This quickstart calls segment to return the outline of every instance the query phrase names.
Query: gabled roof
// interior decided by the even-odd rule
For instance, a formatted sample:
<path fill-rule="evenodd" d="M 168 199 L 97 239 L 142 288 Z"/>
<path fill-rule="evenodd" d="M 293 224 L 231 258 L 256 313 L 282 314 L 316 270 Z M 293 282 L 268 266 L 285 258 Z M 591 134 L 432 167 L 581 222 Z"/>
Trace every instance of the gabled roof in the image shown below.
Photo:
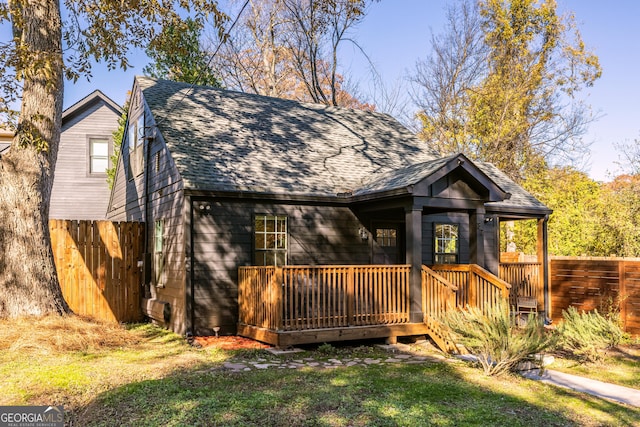
<path fill-rule="evenodd" d="M 545 206 L 491 165 L 480 162 L 472 162 L 462 155 L 442 158 L 396 120 L 386 114 L 312 104 L 143 77 L 136 77 L 136 84 L 142 91 L 148 107 L 182 177 L 185 190 L 237 192 L 323 197 L 356 197 L 370 194 L 394 192 L 410 193 L 410 187 L 430 177 L 459 166 L 458 161 L 466 162 L 466 171 L 473 171 L 479 184 L 491 191 L 494 208 L 507 207 L 522 202 L 525 209 L 548 210 Z"/>
<path fill-rule="evenodd" d="M 412 164 L 436 159 L 437 155 L 394 119 L 385 114 L 325 106 L 204 87 L 137 76 L 137 81 L 183 179 L 186 189 L 221 191 L 282 192 L 301 195 L 334 196 L 355 191 L 374 176 L 404 168 Z"/>
<path fill-rule="evenodd" d="M 463 170 L 469 176 L 468 180 L 485 189 L 488 194 L 488 201 L 503 201 L 512 195 L 505 191 L 493 180 L 486 175 L 483 170 L 478 167 L 465 156 L 462 153 L 427 162 L 415 164 L 402 169 L 396 170 L 371 181 L 357 191 L 355 195 L 362 195 L 379 192 L 399 190 L 404 188 L 409 193 L 423 196 L 428 195 L 422 188 L 431 184 L 458 169 Z M 421 188 L 413 189 L 420 184 Z M 421 191 L 426 194 L 416 194 Z"/>
<path fill-rule="evenodd" d="M 121 107 L 99 90 L 96 90 L 91 93 L 63 111 L 62 116 L 62 120 L 63 124 L 84 111 L 86 109 L 98 102 L 102 102 L 112 109 L 116 114 L 121 115 L 123 111 Z"/>

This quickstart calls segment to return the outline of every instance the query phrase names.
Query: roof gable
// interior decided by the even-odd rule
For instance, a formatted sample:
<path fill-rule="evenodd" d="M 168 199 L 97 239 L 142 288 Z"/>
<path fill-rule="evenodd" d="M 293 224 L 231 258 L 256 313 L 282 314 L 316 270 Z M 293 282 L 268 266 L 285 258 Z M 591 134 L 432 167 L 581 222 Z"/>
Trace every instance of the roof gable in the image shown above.
<path fill-rule="evenodd" d="M 96 103 L 101 102 L 114 111 L 117 115 L 121 115 L 123 111 L 121 107 L 99 90 L 96 90 L 91 93 L 63 111 L 62 116 L 62 122 L 63 124 L 71 120 L 92 106 Z"/>
<path fill-rule="evenodd" d="M 452 198 L 458 197 L 471 198 L 487 201 L 501 201 L 511 196 L 501 188 L 499 184 L 486 175 L 478 166 L 461 153 L 432 161 L 412 165 L 404 169 L 394 171 L 370 182 L 358 191 L 357 195 L 404 190 L 408 193 L 418 196 Z"/>

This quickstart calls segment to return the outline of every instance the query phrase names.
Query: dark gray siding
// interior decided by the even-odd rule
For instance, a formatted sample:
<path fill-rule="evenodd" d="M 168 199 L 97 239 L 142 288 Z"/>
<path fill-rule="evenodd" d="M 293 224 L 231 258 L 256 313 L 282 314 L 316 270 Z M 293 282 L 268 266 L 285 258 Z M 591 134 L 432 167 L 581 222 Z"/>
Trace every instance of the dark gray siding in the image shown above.
<path fill-rule="evenodd" d="M 59 219 L 105 219 L 110 193 L 106 180 L 106 174 L 96 175 L 89 175 L 89 137 L 103 137 L 109 139 L 109 152 L 113 152 L 112 134 L 117 128 L 118 113 L 101 101 L 90 105 L 86 110 L 75 116 L 63 125 L 50 204 L 50 218 Z"/>
<path fill-rule="evenodd" d="M 128 175 L 129 161 L 129 147 L 128 132 L 126 128 L 122 144 L 114 184 L 111 194 L 111 198 L 108 210 L 107 217 L 112 220 L 125 221 L 144 221 L 144 201 L 145 179 L 144 173 L 130 180 Z M 127 129 L 130 123 L 135 123 L 141 115 L 145 112 L 144 102 L 139 91 L 134 89 L 130 102 L 128 116 Z M 145 116 L 145 125 L 150 127 L 149 114 Z"/>
<path fill-rule="evenodd" d="M 194 201 L 193 239 L 194 261 L 194 324 L 196 333 L 212 333 L 212 327 L 220 327 L 223 333 L 235 333 L 237 321 L 237 271 L 239 266 L 253 265 L 253 228 L 254 214 L 286 215 L 288 219 L 288 265 L 358 264 L 370 263 L 370 242 L 363 242 L 357 233 L 361 223 L 348 208 L 320 206 L 280 205 L 210 199 Z"/>
<path fill-rule="evenodd" d="M 434 224 L 438 223 L 455 224 L 459 225 L 459 264 L 468 264 L 470 259 L 469 234 L 469 215 L 465 213 L 442 213 L 436 214 L 424 215 L 422 220 L 423 228 L 423 240 L 422 244 L 423 262 L 426 266 L 434 264 Z"/>
<path fill-rule="evenodd" d="M 129 163 L 128 136 L 126 132 L 120 157 L 110 204 L 109 218 L 115 220 L 146 221 L 146 251 L 149 255 L 146 259 L 151 260 L 151 282 L 146 284 L 147 296 L 170 304 L 171 312 L 169 327 L 177 333 L 186 333 L 185 278 L 186 271 L 185 254 L 184 198 L 183 183 L 161 135 L 153 132 L 155 124 L 139 92 L 134 90 L 128 119 L 134 123 L 145 111 L 145 152 L 144 173 L 132 179 L 128 179 L 127 170 Z M 160 281 L 156 283 L 157 271 L 156 259 L 154 251 L 155 223 L 158 219 L 164 221 L 162 261 L 163 266 Z M 145 194 L 148 194 L 148 202 L 145 206 Z"/>

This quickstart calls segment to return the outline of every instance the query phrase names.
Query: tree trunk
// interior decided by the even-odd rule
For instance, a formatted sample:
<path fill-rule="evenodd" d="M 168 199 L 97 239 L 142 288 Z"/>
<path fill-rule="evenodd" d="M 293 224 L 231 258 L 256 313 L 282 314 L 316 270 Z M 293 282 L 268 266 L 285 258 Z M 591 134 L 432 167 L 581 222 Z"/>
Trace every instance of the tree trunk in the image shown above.
<path fill-rule="evenodd" d="M 21 110 L 17 134 L 13 141 L 10 151 L 0 159 L 0 317 L 14 317 L 29 315 L 61 314 L 70 311 L 63 299 L 54 264 L 48 225 L 49 203 L 60 136 L 63 93 L 63 65 L 61 43 L 61 24 L 59 2 L 55 0 L 26 0 L 18 3 L 9 1 L 15 33 L 19 38 L 19 64 L 16 71 L 23 77 L 23 90 Z"/>

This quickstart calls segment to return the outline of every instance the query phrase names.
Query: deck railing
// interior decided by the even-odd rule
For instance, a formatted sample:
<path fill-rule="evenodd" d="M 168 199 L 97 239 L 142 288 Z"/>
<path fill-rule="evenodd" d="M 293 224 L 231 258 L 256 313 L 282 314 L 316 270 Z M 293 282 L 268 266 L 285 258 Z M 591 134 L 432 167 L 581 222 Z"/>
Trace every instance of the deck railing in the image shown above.
<path fill-rule="evenodd" d="M 448 311 L 453 310 L 456 306 L 456 294 L 458 287 L 426 266 L 422 266 L 422 305 L 424 313 L 432 319 L 439 319 Z"/>
<path fill-rule="evenodd" d="M 516 262 L 514 263 L 501 263 L 499 267 L 499 277 L 503 280 L 513 285 L 509 298 L 511 306 L 516 304 L 516 291 L 522 297 L 532 297 L 536 298 L 539 293 L 538 291 L 541 287 L 541 263 L 535 262 Z"/>
<path fill-rule="evenodd" d="M 239 322 L 274 330 L 288 331 L 356 326 L 409 323 L 409 265 L 356 265 L 352 266 L 287 266 L 279 268 L 271 267 L 239 267 Z"/>
<path fill-rule="evenodd" d="M 511 286 L 510 284 L 475 264 L 462 265 L 444 264 L 438 264 L 430 268 L 438 274 L 442 276 L 458 288 L 456 295 L 456 307 L 462 308 L 470 306 L 479 308 L 484 311 L 489 308 L 508 298 Z"/>

